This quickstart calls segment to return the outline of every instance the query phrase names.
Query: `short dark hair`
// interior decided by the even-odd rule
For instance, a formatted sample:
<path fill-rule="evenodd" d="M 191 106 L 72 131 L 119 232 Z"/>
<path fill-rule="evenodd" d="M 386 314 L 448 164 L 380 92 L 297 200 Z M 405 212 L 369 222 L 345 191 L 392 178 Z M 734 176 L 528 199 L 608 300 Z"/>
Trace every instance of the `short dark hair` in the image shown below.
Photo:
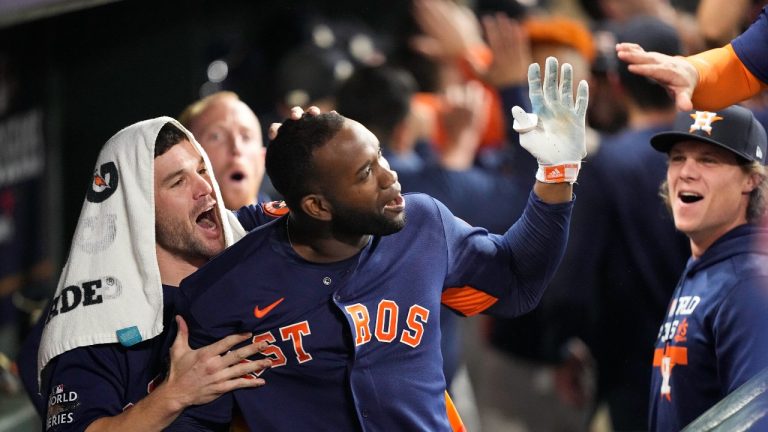
<path fill-rule="evenodd" d="M 336 109 L 345 116 L 363 124 L 378 136 L 381 141 L 387 145 L 395 128 L 410 112 L 411 99 L 417 88 L 415 79 L 407 71 L 384 65 L 386 66 L 367 67 L 356 70 L 350 78 L 342 84 L 336 96 Z"/>
<path fill-rule="evenodd" d="M 673 56 L 682 54 L 682 45 L 676 29 L 657 18 L 648 16 L 641 16 L 632 19 L 617 32 L 617 41 L 635 43 L 643 47 L 647 51 L 654 51 Z M 650 79 L 630 72 L 626 62 L 618 61 L 618 68 L 619 78 L 622 86 L 639 107 L 646 109 L 668 109 L 674 107 L 674 100 L 661 85 Z"/>
<path fill-rule="evenodd" d="M 184 140 L 188 140 L 189 139 L 185 133 L 171 122 L 167 122 L 160 130 L 155 141 L 154 152 L 154 157 L 156 158 L 169 150 L 170 148 Z"/>
<path fill-rule="evenodd" d="M 313 152 L 324 145 L 334 137 L 342 128 L 345 118 L 335 112 L 314 115 L 305 114 L 298 120 L 285 120 L 279 130 L 277 136 L 268 146 L 266 156 L 266 171 L 274 187 L 281 194 L 292 211 L 298 211 L 300 199 L 316 190 L 316 177 L 318 173 L 314 171 L 313 158 Z"/>

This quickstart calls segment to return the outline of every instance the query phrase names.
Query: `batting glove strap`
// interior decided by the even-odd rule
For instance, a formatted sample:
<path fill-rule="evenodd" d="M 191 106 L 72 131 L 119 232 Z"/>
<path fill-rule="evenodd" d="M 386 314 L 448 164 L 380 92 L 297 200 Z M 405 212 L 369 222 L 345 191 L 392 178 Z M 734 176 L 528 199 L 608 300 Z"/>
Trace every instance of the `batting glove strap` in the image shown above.
<path fill-rule="evenodd" d="M 541 182 L 546 183 L 563 183 L 567 182 L 572 184 L 576 181 L 581 164 L 580 160 L 575 162 L 565 162 L 553 165 L 548 165 L 540 164 L 536 173 L 536 179 Z"/>

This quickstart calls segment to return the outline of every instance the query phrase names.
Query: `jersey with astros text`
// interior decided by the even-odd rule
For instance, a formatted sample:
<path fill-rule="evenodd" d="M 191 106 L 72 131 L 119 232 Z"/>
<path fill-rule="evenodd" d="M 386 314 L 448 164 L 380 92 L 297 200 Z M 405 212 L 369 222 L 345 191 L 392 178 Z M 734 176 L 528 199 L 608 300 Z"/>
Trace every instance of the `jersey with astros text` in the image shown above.
<path fill-rule="evenodd" d="M 676 288 L 659 332 L 654 351 L 649 413 L 650 431 L 679 431 L 756 374 L 768 366 L 768 266 L 768 256 L 757 247 L 768 246 L 768 230 L 750 225 L 743 225 L 732 230 L 719 239 L 698 259 L 690 260 Z"/>
<path fill-rule="evenodd" d="M 534 308 L 561 258 L 565 246 L 572 202 L 548 206 L 531 193 L 525 213 L 504 235 L 495 235 L 455 218 L 445 206 L 425 194 L 405 194 L 407 225 L 397 234 L 373 237 L 355 257 L 329 264 L 317 264 L 302 259 L 293 251 L 286 234 L 286 218 L 279 219 L 253 232 L 181 283 L 180 309 L 190 326 L 190 345 L 203 346 L 234 332 L 253 332 L 253 342 L 268 341 L 265 353 L 274 365 L 261 375 L 268 383 L 260 388 L 234 391 L 234 400 L 251 430 L 357 430 L 376 431 L 413 430 L 448 431 L 440 346 L 439 314 L 441 302 L 464 316 L 482 312 L 515 316 Z M 187 410 L 178 424 L 196 419 L 228 422 L 233 400 L 226 395 L 211 404 Z"/>

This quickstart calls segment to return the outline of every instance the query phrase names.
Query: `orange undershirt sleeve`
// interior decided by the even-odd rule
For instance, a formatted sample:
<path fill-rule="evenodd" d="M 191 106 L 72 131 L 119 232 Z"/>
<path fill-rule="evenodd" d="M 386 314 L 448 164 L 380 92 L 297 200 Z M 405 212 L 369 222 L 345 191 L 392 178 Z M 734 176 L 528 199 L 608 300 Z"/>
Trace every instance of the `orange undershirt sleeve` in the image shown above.
<path fill-rule="evenodd" d="M 498 301 L 498 298 L 469 286 L 459 287 L 448 288 L 444 290 L 440 301 L 446 306 L 466 316 L 474 316 L 486 310 Z"/>
<path fill-rule="evenodd" d="M 699 81 L 692 98 L 693 106 L 697 109 L 714 111 L 747 99 L 768 87 L 753 75 L 738 58 L 730 44 L 723 47 L 710 50 L 685 58 L 695 67 L 699 74 Z"/>

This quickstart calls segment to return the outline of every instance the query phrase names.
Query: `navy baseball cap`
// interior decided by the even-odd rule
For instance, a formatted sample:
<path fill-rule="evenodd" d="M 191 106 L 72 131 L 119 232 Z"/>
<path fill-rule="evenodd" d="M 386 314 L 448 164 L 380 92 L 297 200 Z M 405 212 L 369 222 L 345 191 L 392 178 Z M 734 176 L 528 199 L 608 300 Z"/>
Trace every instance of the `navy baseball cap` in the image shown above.
<path fill-rule="evenodd" d="M 651 138 L 651 145 L 658 151 L 667 153 L 675 143 L 688 140 L 693 140 L 716 145 L 731 151 L 741 158 L 750 161 L 757 161 L 765 165 L 768 141 L 764 128 L 756 119 L 750 110 L 736 104 L 716 112 L 700 111 L 681 112 L 677 114 L 673 131 L 658 133 Z"/>

